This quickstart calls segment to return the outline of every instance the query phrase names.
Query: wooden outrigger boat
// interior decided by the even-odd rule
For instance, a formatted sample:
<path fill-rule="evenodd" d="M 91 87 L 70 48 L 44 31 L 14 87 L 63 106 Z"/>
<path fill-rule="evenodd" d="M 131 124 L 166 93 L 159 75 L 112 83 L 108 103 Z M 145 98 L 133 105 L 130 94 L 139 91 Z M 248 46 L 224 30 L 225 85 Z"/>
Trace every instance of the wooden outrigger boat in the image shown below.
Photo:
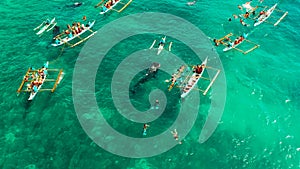
<path fill-rule="evenodd" d="M 36 35 L 40 35 L 44 33 L 45 31 L 47 32 L 53 29 L 54 27 L 55 25 L 56 27 L 57 22 L 55 22 L 55 18 L 54 18 L 50 21 L 48 18 L 47 20 L 42 22 L 40 25 L 35 28 L 34 27 L 34 31 L 40 30 L 36 33 Z"/>
<path fill-rule="evenodd" d="M 165 46 L 166 42 L 166 36 L 164 36 L 160 41 L 158 45 L 157 51 L 157 55 L 159 55 L 163 50 Z M 156 41 L 155 39 L 149 49 L 152 49 L 154 46 L 156 42 Z M 173 42 L 170 42 L 168 50 L 171 51 L 172 43 Z"/>
<path fill-rule="evenodd" d="M 201 72 L 194 72 L 187 82 L 186 83 L 184 87 L 182 89 L 181 98 L 182 98 L 186 97 L 189 93 L 197 84 L 200 78 L 201 78 L 207 64 L 207 58 L 202 62 L 201 67 Z"/>
<path fill-rule="evenodd" d="M 49 91 L 54 92 L 58 84 L 59 84 L 63 77 L 63 71 L 61 68 L 60 70 L 56 69 L 48 69 L 49 62 L 46 62 L 43 67 L 38 70 L 34 70 L 33 68 L 29 68 L 26 73 L 22 81 L 20 86 L 17 91 L 18 95 L 19 94 L 22 92 L 29 92 L 30 94 L 28 100 L 33 100 L 38 92 L 47 91 Z M 41 89 L 44 83 L 46 83 L 47 82 L 54 82 L 54 84 L 52 88 L 50 89 Z M 47 79 L 48 75 L 48 72 L 59 72 L 56 79 Z M 26 89 L 23 90 L 24 86 L 26 86 Z"/>
<path fill-rule="evenodd" d="M 96 21 L 90 22 L 89 23 L 85 25 L 83 24 L 79 26 L 75 27 L 79 30 L 77 34 L 72 33 L 76 30 L 66 30 L 70 32 L 67 35 L 65 31 L 58 35 L 53 38 L 55 41 L 56 42 L 51 44 L 51 45 L 56 47 L 65 44 L 69 45 L 70 47 L 74 47 L 78 45 L 87 40 L 95 34 L 97 33 L 97 31 L 93 31 L 90 29 L 94 26 L 95 22 Z M 88 31 L 92 33 L 91 34 L 84 38 L 81 38 L 80 35 L 84 35 L 83 34 Z M 68 43 L 71 41 L 76 38 L 77 38 L 81 40 L 79 41 L 74 44 Z"/>
<path fill-rule="evenodd" d="M 207 66 L 208 58 L 206 58 L 202 63 L 201 65 L 193 66 L 193 70 L 190 74 L 192 73 L 192 76 L 187 76 L 185 80 L 183 82 L 181 87 L 180 85 L 181 91 L 181 98 L 185 98 L 192 90 L 197 90 L 202 92 L 204 96 L 205 95 L 206 95 L 209 90 L 215 81 L 218 76 L 220 72 L 220 70 L 215 68 L 209 67 Z M 200 79 L 209 80 L 210 82 L 208 86 L 207 86 L 205 90 L 200 89 L 196 88 L 195 87 Z M 213 69 L 217 71 L 211 81 L 209 78 L 207 78 L 203 77 L 203 72 L 204 74 L 205 69 Z"/>
<path fill-rule="evenodd" d="M 169 80 L 165 80 L 165 82 L 171 82 L 171 83 L 168 88 L 169 91 L 171 91 L 174 86 L 177 85 L 176 87 L 180 88 L 181 90 L 181 98 L 185 98 L 192 90 L 197 90 L 202 92 L 205 96 L 215 81 L 218 76 L 220 72 L 220 70 L 215 68 L 209 67 L 207 66 L 208 58 L 206 58 L 202 63 L 201 65 L 193 66 L 193 71 L 188 71 L 190 72 L 186 75 L 183 74 L 187 72 L 186 70 L 187 66 L 183 65 L 178 69 L 176 73 L 173 74 L 171 79 Z M 204 90 L 197 88 L 196 89 L 197 84 L 200 79 L 209 80 L 210 82 L 206 89 Z M 212 69 L 216 71 L 216 73 L 212 79 L 211 81 L 209 78 L 207 78 L 203 77 L 203 72 L 204 74 L 205 69 Z M 186 78 L 183 80 L 178 81 L 179 78 L 183 78 L 184 77 Z"/>
<path fill-rule="evenodd" d="M 275 26 L 276 26 L 285 18 L 288 13 L 289 12 L 285 11 L 277 10 L 276 8 L 278 4 L 277 3 L 274 5 L 265 12 L 264 11 L 264 10 L 261 11 L 259 15 L 258 15 L 254 18 L 255 22 L 254 21 L 254 26 L 257 26 L 264 22 L 270 23 L 274 25 Z M 284 13 L 274 24 L 270 22 L 265 21 L 271 16 L 271 14 L 275 11 Z M 266 6 L 264 9 L 265 9 L 268 7 Z"/>
<path fill-rule="evenodd" d="M 232 34 L 234 33 L 230 33 L 219 39 L 214 39 L 214 42 L 217 47 L 220 44 L 224 45 L 226 47 L 222 50 L 225 52 L 228 51 L 232 49 L 234 49 L 244 54 L 246 54 L 254 50 L 259 47 L 259 45 L 245 38 L 249 37 L 247 36 L 249 35 L 244 33 L 244 34 L 240 36 L 236 36 L 238 37 L 233 41 L 229 38 L 234 35 Z M 238 46 L 244 42 L 245 42 L 255 45 L 249 49 L 245 50 L 243 50 L 236 47 Z"/>
<path fill-rule="evenodd" d="M 126 3 L 121 2 L 121 0 L 109 0 L 104 3 L 105 0 L 101 0 L 96 6 L 95 4 L 95 8 L 100 7 L 101 7 L 101 9 L 100 14 L 104 14 L 112 10 L 117 11 L 119 13 L 123 11 L 132 1 L 133 0 L 130 0 Z M 114 9 L 118 4 L 122 4 L 123 6 L 122 8 L 118 10 Z"/>

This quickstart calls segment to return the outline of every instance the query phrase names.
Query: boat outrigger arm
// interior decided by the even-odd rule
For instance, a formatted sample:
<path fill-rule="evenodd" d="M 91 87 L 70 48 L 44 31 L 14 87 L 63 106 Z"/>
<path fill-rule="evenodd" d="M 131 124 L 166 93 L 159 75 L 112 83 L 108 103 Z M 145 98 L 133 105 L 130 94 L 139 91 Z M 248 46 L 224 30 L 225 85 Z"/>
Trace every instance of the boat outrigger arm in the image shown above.
<path fill-rule="evenodd" d="M 108 10 L 113 10 L 118 12 L 118 13 L 122 12 L 126 7 L 127 9 L 127 6 L 134 0 L 130 0 L 126 3 L 121 2 L 122 1 L 120 0 L 119 0 L 120 2 L 118 2 L 118 3 L 123 5 L 123 7 L 121 9 L 117 10 L 112 8 Z M 94 6 L 96 8 L 101 6 L 105 1 L 106 0 L 101 0 L 98 4 Z"/>
<path fill-rule="evenodd" d="M 234 49 L 244 54 L 247 54 L 252 51 L 259 47 L 260 45 L 253 42 L 247 39 L 244 39 L 243 42 L 246 42 L 253 45 L 252 47 L 245 50 L 243 50 L 239 48 L 236 47 L 237 45 L 236 46 L 232 46 L 232 49 Z M 219 43 L 227 47 L 229 46 L 229 43 L 233 43 L 230 38 L 232 36 L 234 36 L 233 33 L 230 33 L 221 38 L 216 40 Z M 238 37 L 240 36 L 235 36 Z M 241 44 L 237 44 L 239 45 Z"/>
<path fill-rule="evenodd" d="M 47 77 L 43 83 L 43 84 L 49 82 L 54 82 L 54 84 L 52 88 L 39 89 L 38 92 L 47 91 L 51 91 L 53 93 L 56 89 L 58 84 L 59 84 L 63 77 L 64 73 L 63 74 L 63 69 L 47 69 L 47 72 L 58 72 L 56 79 L 48 79 Z M 30 68 L 29 68 L 26 73 L 22 81 L 20 86 L 17 91 L 17 94 L 20 94 L 22 92 L 32 92 L 32 91 L 27 89 L 27 88 L 23 90 L 24 84 L 27 87 L 25 84 L 29 84 L 35 80 L 35 78 L 34 78 L 30 80 L 26 80 L 25 78 L 26 76 L 29 77 L 31 73 L 35 73 L 39 72 L 37 70 L 33 70 Z"/>

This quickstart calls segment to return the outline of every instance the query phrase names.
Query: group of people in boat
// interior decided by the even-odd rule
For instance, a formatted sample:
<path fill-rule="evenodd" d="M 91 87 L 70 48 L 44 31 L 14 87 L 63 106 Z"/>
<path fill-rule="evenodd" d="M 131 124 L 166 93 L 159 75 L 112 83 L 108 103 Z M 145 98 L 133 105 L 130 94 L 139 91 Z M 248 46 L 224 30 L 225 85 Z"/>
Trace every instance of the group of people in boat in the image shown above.
<path fill-rule="evenodd" d="M 256 20 L 254 21 L 256 22 L 261 21 L 265 18 L 269 16 L 270 12 L 269 11 L 265 12 L 263 9 L 259 14 Z"/>
<path fill-rule="evenodd" d="M 68 23 L 67 28 L 68 28 L 65 32 L 66 36 L 67 34 L 70 38 L 75 35 L 76 35 L 82 32 L 85 28 L 84 24 L 80 25 L 82 24 L 79 22 L 76 23 L 75 21 L 72 25 L 71 27 Z M 70 36 L 71 35 L 72 35 L 71 37 Z"/>
<path fill-rule="evenodd" d="M 241 15 L 237 15 L 233 14 L 234 19 L 240 18 L 240 23 L 244 26 L 251 26 L 245 22 L 245 18 L 246 19 L 250 18 L 250 14 L 252 14 L 254 16 L 257 8 L 258 8 L 258 6 L 254 7 L 253 7 L 250 5 L 251 1 L 249 2 L 247 2 L 241 6 L 242 5 L 238 5 L 238 7 L 241 11 L 242 10 L 245 8 L 246 10 L 245 14 Z M 266 12 L 263 10 L 258 14 L 259 15 L 253 18 L 255 19 L 255 23 L 261 21 L 265 18 L 269 16 L 270 12 L 268 11 Z M 232 21 L 232 19 L 230 18 L 227 20 Z"/>
<path fill-rule="evenodd" d="M 67 38 L 72 38 L 72 37 L 77 35 L 79 34 L 88 27 L 90 26 L 90 22 L 85 25 L 80 23 L 81 22 L 74 22 L 71 27 L 68 23 L 67 28 L 69 28 L 62 33 L 64 34 L 60 34 L 62 35 L 66 35 Z M 60 35 L 59 35 L 55 37 L 55 43 L 58 44 L 61 42 L 61 38 L 59 37 Z"/>
<path fill-rule="evenodd" d="M 29 80 L 29 78 L 33 79 L 30 84 L 27 85 L 27 90 L 29 90 L 35 93 L 36 92 L 38 91 L 38 87 L 41 85 L 42 85 L 47 73 L 47 66 L 43 66 L 42 68 L 37 71 L 37 73 L 35 72 L 31 73 L 31 75 L 25 75 L 24 80 L 26 82 L 30 81 Z"/>
<path fill-rule="evenodd" d="M 112 6 L 116 4 L 119 0 L 110 0 L 108 1 L 104 4 L 102 8 L 102 12 L 104 12 L 111 8 Z"/>
<path fill-rule="evenodd" d="M 202 72 L 205 66 L 204 64 L 200 65 L 194 66 L 193 71 L 193 72 L 196 74 L 192 76 L 187 85 L 183 90 L 184 93 L 188 92 L 190 90 L 200 77 L 200 75 Z"/>
<path fill-rule="evenodd" d="M 235 39 L 233 43 L 228 43 L 228 47 L 231 47 L 236 45 L 240 43 L 245 39 L 247 35 L 244 33 L 243 34 Z"/>

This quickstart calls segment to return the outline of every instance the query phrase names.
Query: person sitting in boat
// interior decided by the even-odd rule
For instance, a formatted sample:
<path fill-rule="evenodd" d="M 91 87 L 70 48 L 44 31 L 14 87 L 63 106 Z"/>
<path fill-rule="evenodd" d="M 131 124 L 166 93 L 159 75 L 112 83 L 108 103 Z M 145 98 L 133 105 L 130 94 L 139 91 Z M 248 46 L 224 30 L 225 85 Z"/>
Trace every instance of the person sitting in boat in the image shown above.
<path fill-rule="evenodd" d="M 162 38 L 159 43 L 159 47 L 161 45 L 163 45 L 165 44 L 165 38 Z"/>
<path fill-rule="evenodd" d="M 260 17 L 260 16 L 265 14 L 265 11 L 262 11 L 260 12 L 258 17 Z"/>
<path fill-rule="evenodd" d="M 234 42 L 234 45 L 236 45 L 240 42 L 237 41 L 240 39 L 236 38 Z"/>
<path fill-rule="evenodd" d="M 104 6 L 108 9 L 112 8 L 111 7 L 110 2 L 107 2 Z"/>
<path fill-rule="evenodd" d="M 27 90 L 31 90 L 33 86 L 31 82 L 30 84 L 27 84 Z"/>
<path fill-rule="evenodd" d="M 51 22 L 48 18 L 45 23 L 46 25 L 50 25 Z"/>
<path fill-rule="evenodd" d="M 24 81 L 27 82 L 28 82 L 29 76 L 27 74 L 24 78 Z"/>
<path fill-rule="evenodd" d="M 115 0 L 111 0 L 111 6 L 112 6 L 116 3 Z"/>
<path fill-rule="evenodd" d="M 68 38 L 72 38 L 73 35 L 71 34 L 69 30 L 66 30 L 65 33 L 66 34 Z"/>
<path fill-rule="evenodd" d="M 198 74 L 200 74 L 202 72 L 204 65 L 198 65 L 194 68 L 194 72 Z"/>
<path fill-rule="evenodd" d="M 77 25 L 78 33 L 80 33 L 82 31 L 80 22 L 78 22 Z"/>

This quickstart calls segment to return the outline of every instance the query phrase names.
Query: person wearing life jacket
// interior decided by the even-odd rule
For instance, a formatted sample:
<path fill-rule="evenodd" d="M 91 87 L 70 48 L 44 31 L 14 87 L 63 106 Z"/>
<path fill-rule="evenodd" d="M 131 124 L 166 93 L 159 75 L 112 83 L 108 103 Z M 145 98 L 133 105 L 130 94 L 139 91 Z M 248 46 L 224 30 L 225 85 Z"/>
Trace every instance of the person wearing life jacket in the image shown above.
<path fill-rule="evenodd" d="M 194 72 L 200 74 L 202 72 L 203 68 L 204 65 L 197 65 L 194 70 Z"/>
<path fill-rule="evenodd" d="M 219 41 L 216 39 L 213 40 L 213 41 L 215 44 L 215 46 L 219 46 Z"/>

